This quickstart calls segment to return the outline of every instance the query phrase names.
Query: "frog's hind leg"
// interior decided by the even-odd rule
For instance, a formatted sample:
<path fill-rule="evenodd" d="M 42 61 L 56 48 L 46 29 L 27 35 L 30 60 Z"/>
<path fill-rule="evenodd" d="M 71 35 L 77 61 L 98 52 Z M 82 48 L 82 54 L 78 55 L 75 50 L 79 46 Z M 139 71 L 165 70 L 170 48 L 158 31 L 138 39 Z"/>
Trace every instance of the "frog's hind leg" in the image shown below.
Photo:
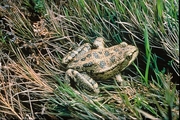
<path fill-rule="evenodd" d="M 81 55 L 89 51 L 90 49 L 91 51 L 91 45 L 88 43 L 86 43 L 84 44 L 69 52 L 62 60 L 62 61 L 63 64 L 67 64 L 74 58 L 78 55 Z"/>
<path fill-rule="evenodd" d="M 92 92 L 96 94 L 100 93 L 99 92 L 98 84 L 90 77 L 86 74 L 80 73 L 78 71 L 71 69 L 70 69 L 66 71 L 66 73 L 65 80 L 66 78 L 67 82 L 69 82 L 68 84 L 70 84 L 70 81 L 71 80 L 73 79 L 76 85 L 83 90 L 87 90 L 88 92 Z"/>

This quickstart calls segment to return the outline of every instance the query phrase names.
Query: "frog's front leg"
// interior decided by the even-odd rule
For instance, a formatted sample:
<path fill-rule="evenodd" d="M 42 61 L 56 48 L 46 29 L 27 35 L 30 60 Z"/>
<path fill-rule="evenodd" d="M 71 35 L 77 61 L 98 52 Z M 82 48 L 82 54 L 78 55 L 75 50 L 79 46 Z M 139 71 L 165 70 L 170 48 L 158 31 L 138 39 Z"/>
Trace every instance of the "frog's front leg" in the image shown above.
<path fill-rule="evenodd" d="M 62 63 L 65 64 L 67 64 L 74 59 L 77 55 L 81 55 L 89 51 L 90 49 L 91 51 L 91 45 L 88 43 L 86 43 L 82 45 L 71 51 L 62 59 Z"/>
<path fill-rule="evenodd" d="M 74 80 L 75 84 L 80 88 L 81 88 L 90 92 L 92 92 L 96 94 L 100 93 L 99 92 L 98 84 L 90 77 L 86 74 L 82 73 L 80 73 L 77 71 L 72 69 L 68 69 L 66 72 L 66 74 L 65 79 L 66 79 L 68 84 L 70 84 L 70 81 L 73 80 Z"/>

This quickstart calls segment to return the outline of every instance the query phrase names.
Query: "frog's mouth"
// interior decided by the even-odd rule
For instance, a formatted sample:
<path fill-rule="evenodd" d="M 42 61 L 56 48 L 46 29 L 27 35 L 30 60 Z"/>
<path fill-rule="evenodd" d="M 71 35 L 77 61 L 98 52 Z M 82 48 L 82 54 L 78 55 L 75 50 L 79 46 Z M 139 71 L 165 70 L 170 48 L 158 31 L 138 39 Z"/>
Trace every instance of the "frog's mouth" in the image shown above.
<path fill-rule="evenodd" d="M 128 55 L 130 56 L 127 56 L 131 58 L 131 59 L 128 64 L 129 66 L 137 57 L 139 52 L 137 48 L 135 51 Z"/>

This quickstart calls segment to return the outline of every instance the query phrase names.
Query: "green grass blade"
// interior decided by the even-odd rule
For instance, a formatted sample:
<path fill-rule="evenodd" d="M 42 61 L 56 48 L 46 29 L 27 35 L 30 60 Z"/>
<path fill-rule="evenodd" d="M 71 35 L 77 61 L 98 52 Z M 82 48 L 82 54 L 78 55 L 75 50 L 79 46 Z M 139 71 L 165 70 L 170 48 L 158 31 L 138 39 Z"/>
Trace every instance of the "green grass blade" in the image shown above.
<path fill-rule="evenodd" d="M 149 69 L 150 64 L 151 60 L 150 61 L 151 55 L 151 49 L 150 49 L 148 35 L 147 26 L 145 26 L 144 32 L 145 46 L 146 57 L 147 59 L 145 73 L 145 80 L 144 78 L 146 85 L 148 85 L 148 81 Z"/>

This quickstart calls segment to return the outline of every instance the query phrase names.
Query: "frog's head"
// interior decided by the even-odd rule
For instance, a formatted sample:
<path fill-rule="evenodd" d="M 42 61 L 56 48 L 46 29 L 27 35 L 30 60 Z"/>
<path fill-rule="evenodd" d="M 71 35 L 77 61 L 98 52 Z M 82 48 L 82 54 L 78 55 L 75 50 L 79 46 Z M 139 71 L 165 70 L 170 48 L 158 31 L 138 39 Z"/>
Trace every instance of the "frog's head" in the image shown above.
<path fill-rule="evenodd" d="M 123 58 L 121 61 L 122 70 L 129 66 L 137 57 L 139 52 L 137 47 L 132 45 L 129 45 L 125 42 L 123 42 L 119 44 L 121 56 L 121 58 Z"/>

